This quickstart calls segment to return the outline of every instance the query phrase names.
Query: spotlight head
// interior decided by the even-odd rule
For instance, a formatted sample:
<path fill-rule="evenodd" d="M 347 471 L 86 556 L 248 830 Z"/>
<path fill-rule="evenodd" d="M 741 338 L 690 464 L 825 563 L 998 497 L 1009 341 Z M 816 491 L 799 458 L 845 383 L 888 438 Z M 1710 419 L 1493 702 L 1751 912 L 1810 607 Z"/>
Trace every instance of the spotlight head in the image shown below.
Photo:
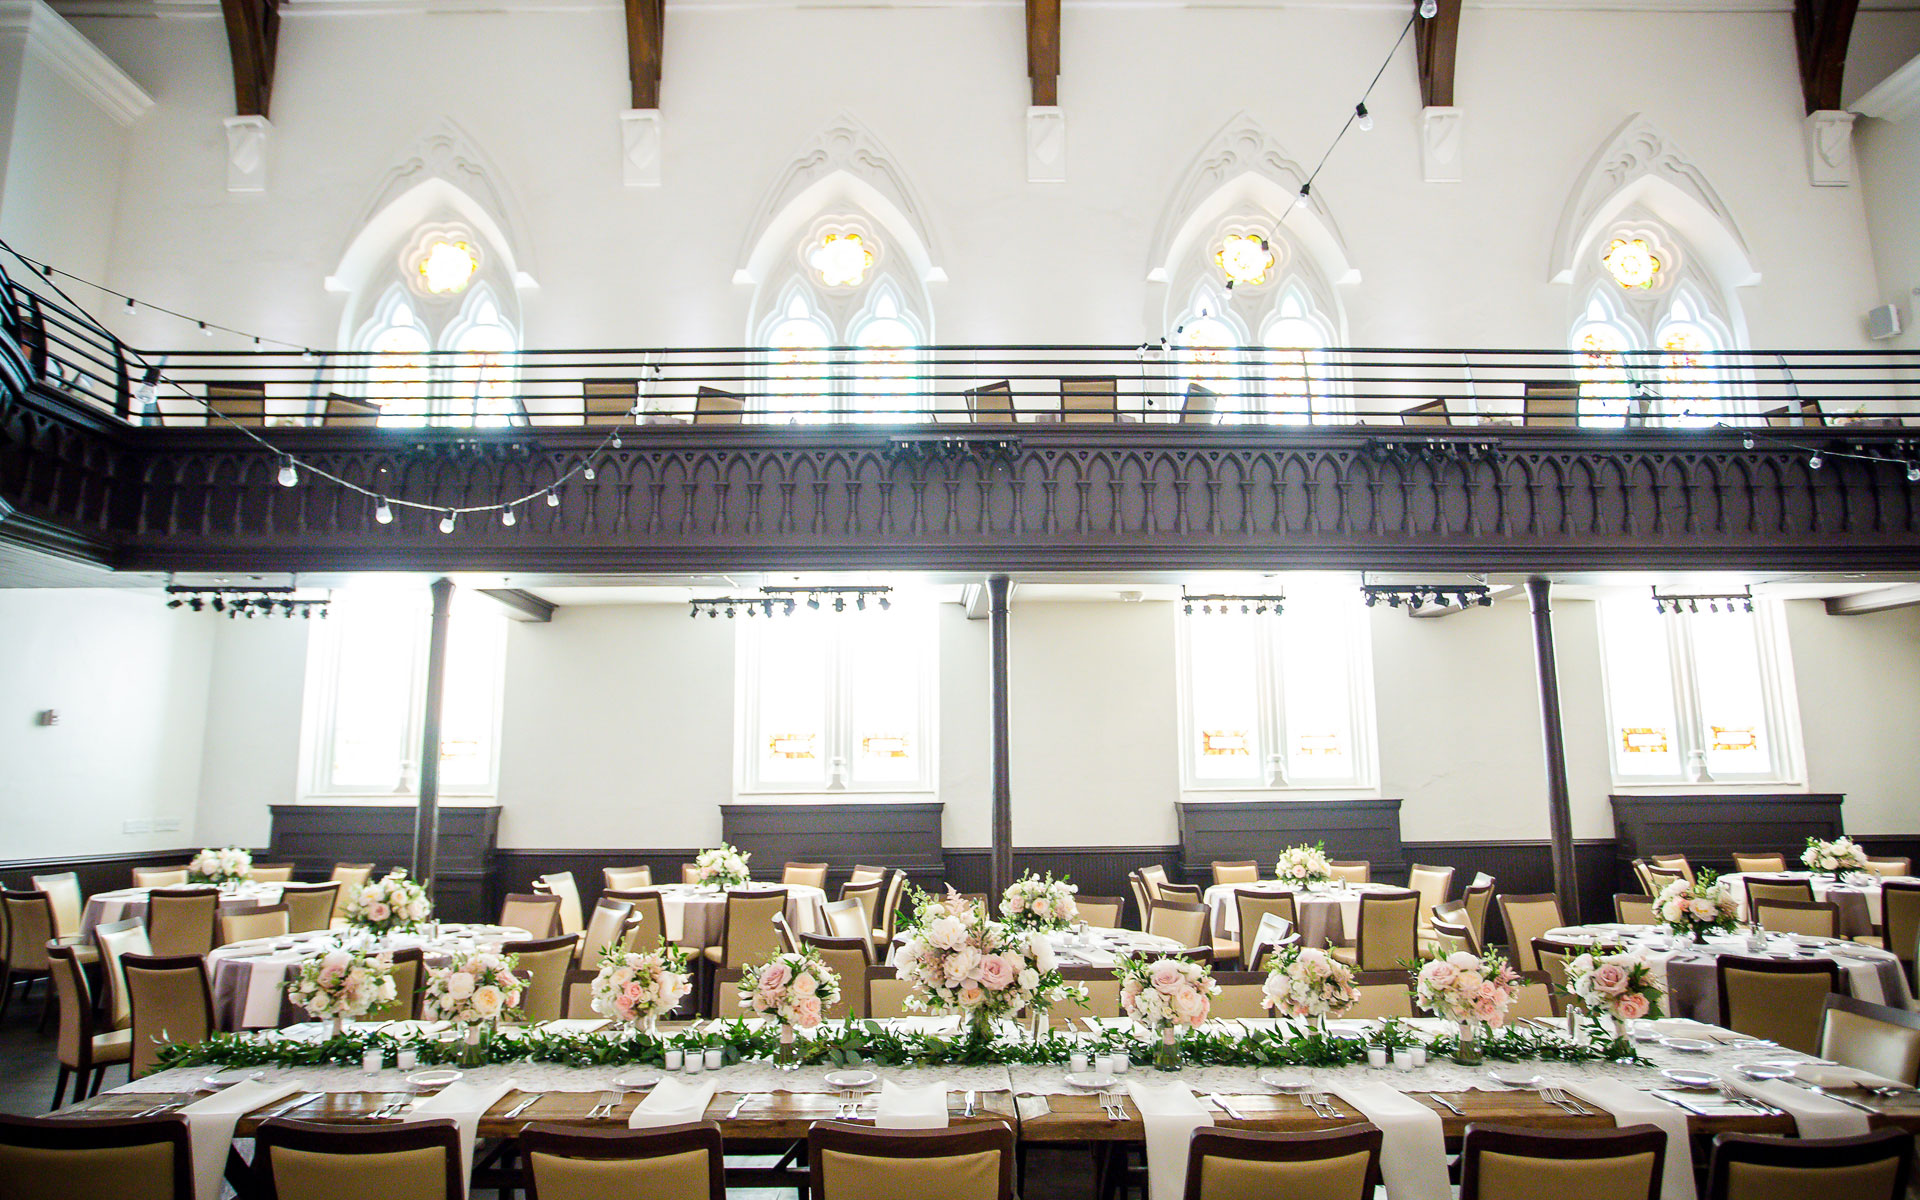
<path fill-rule="evenodd" d="M 1371 131 L 1374 125 L 1374 120 L 1363 100 L 1355 106 L 1355 119 L 1357 127 L 1363 132 Z"/>
<path fill-rule="evenodd" d="M 1909 463 L 1906 473 L 1907 480 L 1912 483 L 1920 483 L 1920 464 L 1913 463 Z"/>
<path fill-rule="evenodd" d="M 884 611 L 889 610 L 891 605 L 889 597 L 882 595 L 878 601 L 880 609 Z"/>
<path fill-rule="evenodd" d="M 845 597 L 836 595 L 834 599 L 833 606 L 835 612 L 844 612 L 845 608 Z"/>
<path fill-rule="evenodd" d="M 1183 605 L 1183 610 L 1186 615 L 1193 615 L 1193 607 L 1191 603 L 1187 603 Z"/>
<path fill-rule="evenodd" d="M 129 297 L 125 301 L 125 309 L 128 314 L 133 314 L 137 312 L 137 305 L 133 298 Z"/>
<path fill-rule="evenodd" d="M 736 617 L 736 611 L 734 605 L 730 604 L 726 606 L 726 614 L 730 620 Z"/>
<path fill-rule="evenodd" d="M 391 508 L 386 499 L 383 497 L 378 500 L 374 513 L 375 522 L 383 525 L 392 523 L 394 516 Z"/>
<path fill-rule="evenodd" d="M 508 506 L 502 510 L 500 518 L 501 524 L 508 527 L 514 526 L 517 522 L 517 517 L 512 507 Z"/>
<path fill-rule="evenodd" d="M 299 481 L 299 474 L 293 459 L 288 458 L 283 460 L 277 475 L 278 482 L 281 486 L 290 488 L 296 486 Z"/>
<path fill-rule="evenodd" d="M 707 611 L 710 619 L 716 619 L 719 615 L 717 607 L 710 606 Z"/>
<path fill-rule="evenodd" d="M 221 612 L 225 610 L 225 605 L 222 597 L 217 596 L 212 599 L 211 605 L 214 612 Z"/>
<path fill-rule="evenodd" d="M 1241 603 L 1241 614 L 1246 616 L 1249 612 L 1249 606 L 1245 603 Z"/>
<path fill-rule="evenodd" d="M 820 598 L 815 594 L 810 593 L 807 598 L 806 603 L 808 608 L 814 610 L 819 610 L 821 606 Z"/>
<path fill-rule="evenodd" d="M 699 606 L 696 604 L 690 606 L 690 619 L 697 619 L 699 612 Z"/>
<path fill-rule="evenodd" d="M 1211 604 L 1203 604 L 1202 610 L 1204 615 L 1211 615 L 1212 611 L 1212 607 Z"/>
<path fill-rule="evenodd" d="M 1418 593 L 1414 593 L 1409 599 L 1409 606 L 1411 610 L 1416 611 L 1420 610 L 1423 606 L 1423 602 L 1422 598 Z"/>
<path fill-rule="evenodd" d="M 864 594 L 861 594 L 856 597 L 856 609 L 860 611 L 865 611 L 866 605 L 866 598 Z"/>
<path fill-rule="evenodd" d="M 168 608 L 177 609 L 183 606 L 184 601 L 177 596 L 168 600 L 166 605 Z"/>
<path fill-rule="evenodd" d="M 796 603 L 793 599 L 789 598 L 784 602 L 784 615 L 791 616 L 796 612 Z"/>
<path fill-rule="evenodd" d="M 1377 594 L 1371 591 L 1367 591 L 1364 595 L 1364 605 L 1369 608 L 1375 607 L 1378 599 Z"/>
<path fill-rule="evenodd" d="M 188 604 L 191 611 L 198 612 L 203 610 L 204 604 L 201 598 L 196 596 L 189 599 Z"/>
<path fill-rule="evenodd" d="M 444 534 L 450 534 L 454 531 L 456 523 L 456 516 L 452 511 L 448 511 L 443 517 L 439 523 L 438 527 L 440 532 Z"/>
<path fill-rule="evenodd" d="M 549 490 L 546 494 L 546 503 L 551 507 L 557 507 L 561 502 L 556 490 Z"/>

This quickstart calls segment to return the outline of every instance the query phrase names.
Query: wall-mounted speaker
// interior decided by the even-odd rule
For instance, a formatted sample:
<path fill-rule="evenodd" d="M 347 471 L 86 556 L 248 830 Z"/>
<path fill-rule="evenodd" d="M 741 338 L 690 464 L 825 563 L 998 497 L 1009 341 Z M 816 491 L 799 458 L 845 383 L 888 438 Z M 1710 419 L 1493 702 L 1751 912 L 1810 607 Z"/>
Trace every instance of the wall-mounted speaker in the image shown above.
<path fill-rule="evenodd" d="M 1866 316 L 1869 335 L 1872 339 L 1881 340 L 1895 337 L 1902 332 L 1901 312 L 1896 304 L 1885 304 L 1869 310 Z"/>

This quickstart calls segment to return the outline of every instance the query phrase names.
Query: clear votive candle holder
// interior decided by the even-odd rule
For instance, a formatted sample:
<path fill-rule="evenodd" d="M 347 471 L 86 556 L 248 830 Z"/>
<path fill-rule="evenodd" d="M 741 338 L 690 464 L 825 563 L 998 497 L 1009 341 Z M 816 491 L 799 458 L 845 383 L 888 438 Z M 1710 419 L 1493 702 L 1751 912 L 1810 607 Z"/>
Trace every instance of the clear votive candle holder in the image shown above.
<path fill-rule="evenodd" d="M 379 1048 L 365 1050 L 362 1059 L 362 1071 L 370 1073 L 378 1071 L 384 1066 L 384 1054 Z"/>
<path fill-rule="evenodd" d="M 1368 1051 L 1368 1062 L 1370 1067 L 1377 1068 L 1383 1068 L 1388 1065 L 1389 1053 L 1387 1047 L 1370 1047 Z"/>
<path fill-rule="evenodd" d="M 1113 1058 L 1113 1074 L 1126 1074 L 1130 1068 L 1130 1057 L 1125 1054 L 1115 1054 Z"/>
<path fill-rule="evenodd" d="M 717 1070 L 722 1067 L 724 1059 L 724 1052 L 723 1048 L 706 1048 L 703 1053 L 704 1067 L 708 1070 Z"/>
<path fill-rule="evenodd" d="M 683 1073 L 687 1075 L 698 1075 L 704 1071 L 704 1056 L 700 1053 L 695 1052 L 686 1054 L 684 1064 Z"/>
<path fill-rule="evenodd" d="M 1086 1074 L 1089 1070 L 1089 1056 L 1083 1052 L 1075 1052 L 1070 1054 L 1068 1062 L 1069 1073 L 1080 1074 Z"/>
<path fill-rule="evenodd" d="M 417 1065 L 417 1052 L 412 1049 L 402 1049 L 397 1052 L 396 1059 L 396 1065 L 398 1069 L 405 1071 L 413 1070 Z"/>
<path fill-rule="evenodd" d="M 1105 1075 L 1117 1074 L 1119 1070 L 1117 1055 L 1098 1055 L 1094 1061 L 1094 1069 L 1099 1073 Z"/>
<path fill-rule="evenodd" d="M 1409 1047 L 1406 1053 L 1411 1057 L 1411 1065 L 1416 1068 L 1425 1067 L 1427 1060 L 1427 1052 L 1426 1047 Z"/>
<path fill-rule="evenodd" d="M 682 1069 L 684 1058 L 684 1052 L 679 1049 L 669 1049 L 664 1051 L 664 1068 L 669 1071 L 678 1071 Z"/>

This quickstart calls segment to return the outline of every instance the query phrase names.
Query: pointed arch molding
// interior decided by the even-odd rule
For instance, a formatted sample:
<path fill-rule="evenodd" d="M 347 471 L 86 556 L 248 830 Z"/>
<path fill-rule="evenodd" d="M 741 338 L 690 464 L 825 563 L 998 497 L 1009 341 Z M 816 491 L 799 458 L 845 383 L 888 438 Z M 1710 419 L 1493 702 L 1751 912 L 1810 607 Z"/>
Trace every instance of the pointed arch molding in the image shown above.
<path fill-rule="evenodd" d="M 526 225 L 494 165 L 458 125 L 447 118 L 423 136 L 388 170 L 360 215 L 334 272 L 324 280 L 329 291 L 351 292 L 381 268 L 395 238 L 417 225 L 449 210 L 475 227 L 495 253 L 502 255 L 509 277 L 517 288 L 538 287 L 532 268 L 532 249 L 523 238 Z"/>
<path fill-rule="evenodd" d="M 1572 283 L 1580 255 L 1606 224 L 1637 202 L 1676 227 L 1725 287 L 1743 287 L 1759 283 L 1761 276 L 1733 215 L 1696 162 L 1642 114 L 1635 113 L 1622 124 L 1588 162 L 1567 201 L 1554 240 L 1549 268 L 1549 282 Z"/>
<path fill-rule="evenodd" d="M 1174 190 L 1157 226 L 1147 265 L 1149 282 L 1171 282 L 1194 237 L 1211 236 L 1212 225 L 1233 209 L 1253 204 L 1266 209 L 1304 246 L 1328 281 L 1342 285 L 1359 282 L 1360 276 L 1320 191 L 1313 192 L 1305 205 L 1294 207 L 1298 192 L 1308 173 L 1248 114 L 1242 111 L 1215 133 L 1188 166 Z"/>
<path fill-rule="evenodd" d="M 756 209 L 738 254 L 734 282 L 756 284 L 766 279 L 777 258 L 785 252 L 788 226 L 812 219 L 823 209 L 839 204 L 855 206 L 886 228 L 922 283 L 945 282 L 927 209 L 896 160 L 864 125 L 843 113 L 783 168 Z"/>

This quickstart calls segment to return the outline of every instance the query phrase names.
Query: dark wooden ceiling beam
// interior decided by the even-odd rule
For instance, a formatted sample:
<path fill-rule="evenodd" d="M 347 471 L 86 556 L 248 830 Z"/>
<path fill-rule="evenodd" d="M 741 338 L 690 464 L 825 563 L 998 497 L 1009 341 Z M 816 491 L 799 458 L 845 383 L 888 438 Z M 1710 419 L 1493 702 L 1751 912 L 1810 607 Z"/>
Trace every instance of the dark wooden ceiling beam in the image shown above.
<path fill-rule="evenodd" d="M 1860 0 L 1795 0 L 1794 25 L 1806 113 L 1840 109 L 1844 68 L 1851 34 Z"/>
<path fill-rule="evenodd" d="M 237 115 L 268 117 L 277 45 L 278 22 L 277 0 L 221 0 L 234 76 Z"/>
<path fill-rule="evenodd" d="M 1051 107 L 1058 105 L 1058 79 L 1060 68 L 1060 0 L 1026 0 L 1028 65 L 1031 84 L 1031 105 L 1037 107 Z"/>
<path fill-rule="evenodd" d="M 658 109 L 660 105 L 660 89 L 663 71 L 664 0 L 625 0 L 630 81 L 633 109 Z"/>
<path fill-rule="evenodd" d="M 1415 31 L 1415 43 L 1422 103 L 1426 107 L 1450 107 L 1454 105 L 1457 37 L 1463 0 L 1438 0 L 1438 11 L 1434 17 L 1418 20 Z"/>

